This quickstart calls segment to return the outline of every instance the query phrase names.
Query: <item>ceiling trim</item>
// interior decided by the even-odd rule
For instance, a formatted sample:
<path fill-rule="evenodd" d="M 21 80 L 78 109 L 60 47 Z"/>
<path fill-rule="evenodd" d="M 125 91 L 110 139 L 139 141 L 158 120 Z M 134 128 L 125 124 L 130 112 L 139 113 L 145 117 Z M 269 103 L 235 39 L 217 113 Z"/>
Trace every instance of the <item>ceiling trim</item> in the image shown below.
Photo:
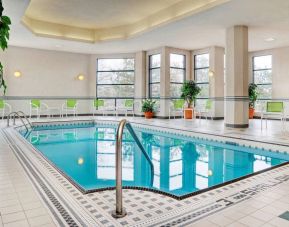
<path fill-rule="evenodd" d="M 66 39 L 92 43 L 111 40 L 124 40 L 144 33 L 156 28 L 194 14 L 211 9 L 212 8 L 230 1 L 232 0 L 183 0 L 156 13 L 152 14 L 145 18 L 132 24 L 114 27 L 99 29 L 93 29 L 78 27 L 64 25 L 36 19 L 30 17 L 25 13 L 22 19 L 22 23 L 31 31 L 36 35 L 40 36 L 57 38 L 62 39 Z"/>

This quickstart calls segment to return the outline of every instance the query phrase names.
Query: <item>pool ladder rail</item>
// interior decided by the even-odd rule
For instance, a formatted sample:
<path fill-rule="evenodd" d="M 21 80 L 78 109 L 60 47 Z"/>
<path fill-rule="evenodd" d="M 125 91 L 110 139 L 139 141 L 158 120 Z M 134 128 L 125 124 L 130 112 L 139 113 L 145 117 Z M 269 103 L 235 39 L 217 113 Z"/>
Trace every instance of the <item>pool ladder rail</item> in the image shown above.
<path fill-rule="evenodd" d="M 127 215 L 125 208 L 123 207 L 122 194 L 122 143 L 123 131 L 125 126 L 134 139 L 140 149 L 149 163 L 150 164 L 151 172 L 151 186 L 153 185 L 154 173 L 154 167 L 152 162 L 149 156 L 142 145 L 131 125 L 126 119 L 122 119 L 119 124 L 116 135 L 116 210 L 112 212 L 112 216 L 115 218 L 121 218 Z"/>
<path fill-rule="evenodd" d="M 7 127 L 11 126 L 10 125 L 10 118 L 13 118 L 13 125 L 15 125 L 16 117 L 18 117 L 25 128 L 26 128 L 26 129 L 28 133 L 29 129 L 27 126 L 28 124 L 31 130 L 33 127 L 31 123 L 27 117 L 24 113 L 25 112 L 19 111 L 16 112 L 11 112 L 7 117 Z M 25 125 L 24 119 L 23 121 L 23 117 L 25 119 L 27 123 Z"/>

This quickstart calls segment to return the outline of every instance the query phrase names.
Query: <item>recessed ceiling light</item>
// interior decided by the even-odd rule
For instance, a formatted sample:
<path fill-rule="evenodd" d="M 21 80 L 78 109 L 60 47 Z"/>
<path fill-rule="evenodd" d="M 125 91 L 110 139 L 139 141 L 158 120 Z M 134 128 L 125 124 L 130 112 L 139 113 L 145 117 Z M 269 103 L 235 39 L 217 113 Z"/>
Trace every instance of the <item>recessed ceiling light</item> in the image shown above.
<path fill-rule="evenodd" d="M 275 38 L 271 37 L 267 38 L 263 41 L 270 42 L 275 41 Z"/>

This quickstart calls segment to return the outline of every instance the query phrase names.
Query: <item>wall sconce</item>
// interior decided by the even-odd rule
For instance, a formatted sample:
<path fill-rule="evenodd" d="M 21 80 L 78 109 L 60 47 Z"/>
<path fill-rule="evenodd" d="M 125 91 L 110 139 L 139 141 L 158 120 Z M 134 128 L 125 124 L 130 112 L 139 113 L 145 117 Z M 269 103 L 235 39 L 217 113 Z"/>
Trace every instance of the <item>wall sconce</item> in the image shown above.
<path fill-rule="evenodd" d="M 79 74 L 77 77 L 77 79 L 81 81 L 85 79 L 83 78 L 85 78 L 83 74 Z"/>
<path fill-rule="evenodd" d="M 213 77 L 215 73 L 213 70 L 209 70 L 208 75 L 210 76 L 208 77 Z"/>
<path fill-rule="evenodd" d="M 21 77 L 21 72 L 20 71 L 16 71 L 15 70 L 14 75 L 16 78 Z"/>

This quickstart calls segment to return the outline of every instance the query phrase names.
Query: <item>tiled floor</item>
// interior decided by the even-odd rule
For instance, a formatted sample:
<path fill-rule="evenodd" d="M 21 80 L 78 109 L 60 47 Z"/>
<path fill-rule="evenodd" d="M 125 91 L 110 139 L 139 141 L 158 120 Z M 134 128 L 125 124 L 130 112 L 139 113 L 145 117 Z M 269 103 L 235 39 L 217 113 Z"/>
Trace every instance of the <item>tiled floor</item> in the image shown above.
<path fill-rule="evenodd" d="M 289 166 L 280 167 L 283 169 L 259 175 L 251 180 L 245 180 L 217 190 L 179 201 L 154 193 L 135 190 L 124 190 L 125 202 L 129 215 L 122 219 L 116 220 L 112 219 L 109 213 L 114 207 L 114 191 L 108 191 L 86 195 L 82 195 L 52 168 L 46 172 L 47 165 L 43 160 L 42 164 L 34 158 L 33 163 L 38 170 L 43 174 L 43 181 L 50 181 L 56 184 L 46 189 L 52 193 L 56 188 L 60 195 L 57 200 L 62 199 L 71 203 L 70 207 L 77 211 L 75 215 L 62 200 L 63 210 L 67 211 L 67 216 L 77 217 L 84 220 L 92 226 L 187 226 L 203 226 L 207 227 L 222 226 L 289 226 L 288 216 L 289 206 Z M 39 193 L 39 183 L 33 182 L 35 178 L 27 175 L 22 166 L 17 158 L 8 144 L 4 139 L 3 134 L 0 134 L 0 226 L 57 226 L 59 222 L 56 215 L 57 209 L 48 208 L 51 204 Z M 261 129 L 259 120 L 250 121 L 250 129 L 227 129 L 223 127 L 223 121 L 211 121 L 199 120 L 187 121 L 179 119 L 175 120 L 161 120 L 157 119 L 147 120 L 140 118 L 130 118 L 132 122 L 199 132 L 220 135 L 237 138 L 251 139 L 273 143 L 289 144 L 289 133 L 282 131 L 280 121 L 269 121 L 267 130 Z M 33 159 L 32 153 L 26 151 L 27 158 Z M 100 117 L 98 119 L 110 119 L 114 120 L 120 118 L 108 117 L 104 118 Z M 84 225 L 79 220 L 75 218 L 76 225 Z M 5 127 L 4 121 L 1 127 Z"/>

